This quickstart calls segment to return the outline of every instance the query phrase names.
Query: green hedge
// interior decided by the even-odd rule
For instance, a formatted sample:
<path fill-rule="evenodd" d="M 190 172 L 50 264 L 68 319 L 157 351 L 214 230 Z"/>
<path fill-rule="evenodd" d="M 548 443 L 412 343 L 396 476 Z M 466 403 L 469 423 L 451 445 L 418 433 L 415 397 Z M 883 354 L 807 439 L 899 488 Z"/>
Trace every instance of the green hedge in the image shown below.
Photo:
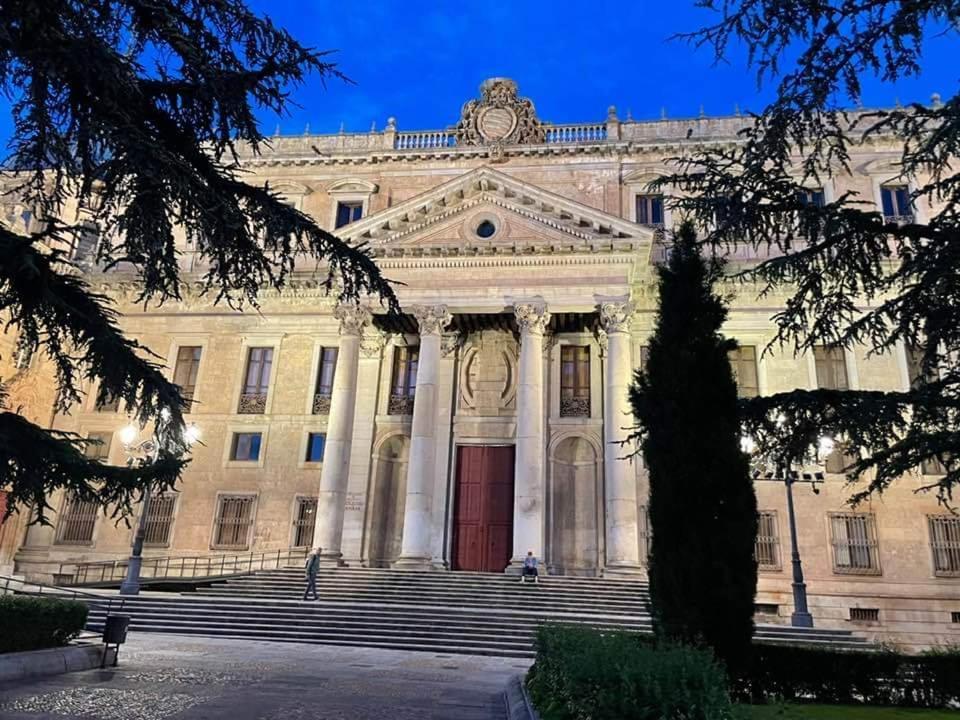
<path fill-rule="evenodd" d="M 0 597 L 0 653 L 23 651 L 62 646 L 78 636 L 86 624 L 88 609 L 83 602 L 26 596 L 5 595 Z"/>
<path fill-rule="evenodd" d="M 670 645 L 656 646 L 639 635 L 622 632 L 602 633 L 579 626 L 550 624 L 539 628 L 536 640 L 536 661 L 527 678 L 527 688 L 543 720 L 633 719 L 654 720 L 725 720 L 734 716 L 727 690 L 726 676 L 709 651 Z"/>
<path fill-rule="evenodd" d="M 739 700 L 753 702 L 787 701 L 832 704 L 864 703 L 868 704 L 934 708 L 960 701 L 960 648 L 934 650 L 920 655 L 907 655 L 888 648 L 871 651 L 844 651 L 822 647 L 756 644 L 748 666 L 733 683 L 732 694 Z"/>

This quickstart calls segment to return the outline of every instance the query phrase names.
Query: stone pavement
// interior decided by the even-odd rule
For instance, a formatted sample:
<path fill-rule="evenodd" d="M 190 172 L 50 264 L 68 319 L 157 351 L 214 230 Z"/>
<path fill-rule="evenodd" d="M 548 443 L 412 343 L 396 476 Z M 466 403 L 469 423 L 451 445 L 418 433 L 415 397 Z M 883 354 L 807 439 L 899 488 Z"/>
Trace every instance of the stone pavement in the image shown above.
<path fill-rule="evenodd" d="M 5 720 L 404 720 L 504 720 L 506 716 L 502 692 L 510 676 L 525 671 L 531 662 L 524 660 L 371 649 L 219 639 L 141 633 L 131 634 L 120 654 L 120 667 L 80 672 L 12 685 L 0 685 L 0 719 Z"/>

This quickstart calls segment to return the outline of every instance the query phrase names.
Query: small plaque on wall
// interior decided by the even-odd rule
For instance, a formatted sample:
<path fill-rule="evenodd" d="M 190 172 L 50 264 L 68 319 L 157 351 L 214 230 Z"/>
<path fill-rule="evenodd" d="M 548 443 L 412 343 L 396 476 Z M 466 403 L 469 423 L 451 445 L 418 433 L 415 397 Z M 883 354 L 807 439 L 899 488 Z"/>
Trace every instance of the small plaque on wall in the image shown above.
<path fill-rule="evenodd" d="M 364 506 L 364 498 L 363 493 L 347 493 L 345 503 L 345 511 L 362 511 Z"/>

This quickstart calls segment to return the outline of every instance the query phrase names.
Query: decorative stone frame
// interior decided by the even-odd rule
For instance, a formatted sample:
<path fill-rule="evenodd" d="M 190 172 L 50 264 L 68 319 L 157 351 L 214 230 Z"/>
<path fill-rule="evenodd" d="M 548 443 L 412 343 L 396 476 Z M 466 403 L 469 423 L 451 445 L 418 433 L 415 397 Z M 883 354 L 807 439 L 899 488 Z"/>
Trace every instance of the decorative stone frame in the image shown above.
<path fill-rule="evenodd" d="M 290 180 L 280 180 L 275 184 L 270 186 L 271 190 L 278 193 L 284 200 L 297 210 L 303 211 L 303 199 L 312 192 L 312 188 L 301 183 Z"/>
<path fill-rule="evenodd" d="M 270 426 L 268 422 L 253 424 L 230 423 L 225 426 L 226 433 L 221 464 L 223 468 L 234 469 L 260 469 L 264 468 Z M 257 433 L 261 435 L 260 451 L 257 461 L 241 460 L 235 460 L 231 459 L 235 434 L 242 433 Z"/>
<path fill-rule="evenodd" d="M 652 194 L 647 187 L 650 182 L 662 175 L 667 175 L 675 172 L 664 166 L 654 165 L 639 165 L 622 180 L 622 189 L 621 201 L 624 206 L 624 210 L 621 214 L 632 222 L 638 223 L 636 204 L 637 196 Z M 672 193 L 665 191 L 660 191 L 663 198 L 663 227 L 665 231 L 671 229 L 673 220 L 672 212 L 667 206 L 666 202 Z"/>
<path fill-rule="evenodd" d="M 882 187 L 889 184 L 902 184 L 907 186 L 908 191 L 911 195 L 919 188 L 915 177 L 903 175 L 898 165 L 899 157 L 895 158 L 879 158 L 867 163 L 860 169 L 863 174 L 869 177 L 876 210 L 882 215 L 883 211 L 882 196 Z M 913 207 L 915 222 L 922 224 L 928 222 L 928 215 L 923 203 L 915 202 Z"/>
<path fill-rule="evenodd" d="M 604 354 L 600 345 L 595 336 L 587 331 L 579 333 L 565 333 L 554 336 L 555 341 L 550 344 L 549 355 L 549 379 L 547 385 L 549 392 L 549 418 L 551 426 L 589 424 L 603 421 L 603 398 L 604 392 L 603 381 L 606 371 Z M 590 411 L 588 416 L 561 416 L 561 396 L 562 347 L 566 345 L 589 347 L 590 365 Z"/>
<path fill-rule="evenodd" d="M 326 192 L 332 199 L 329 212 L 329 223 L 328 227 L 332 230 L 336 229 L 337 208 L 340 203 L 360 202 L 362 206 L 362 214 L 361 219 L 368 217 L 371 211 L 371 201 L 372 195 L 377 193 L 379 188 L 377 184 L 365 179 L 353 177 L 340 179 L 332 182 L 326 188 Z"/>
<path fill-rule="evenodd" d="M 242 336 L 239 352 L 240 356 L 240 362 L 234 381 L 229 414 L 236 416 L 251 417 L 263 417 L 271 414 L 278 370 L 281 346 L 284 334 L 247 334 Z M 266 400 L 263 413 L 239 413 L 239 404 L 243 389 L 249 358 L 249 349 L 261 347 L 273 348 L 273 353 Z"/>

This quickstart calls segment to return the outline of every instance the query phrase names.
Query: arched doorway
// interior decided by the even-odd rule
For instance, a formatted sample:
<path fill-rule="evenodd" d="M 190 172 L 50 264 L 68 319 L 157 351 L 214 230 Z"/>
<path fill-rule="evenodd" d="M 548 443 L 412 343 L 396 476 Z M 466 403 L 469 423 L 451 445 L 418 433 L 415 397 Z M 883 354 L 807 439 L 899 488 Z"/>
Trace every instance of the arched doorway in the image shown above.
<path fill-rule="evenodd" d="M 408 437 L 401 435 L 392 435 L 383 441 L 375 458 L 375 467 L 369 495 L 370 509 L 367 525 L 367 547 L 366 558 L 368 567 L 388 567 L 399 557 L 402 538 L 408 459 L 410 442 Z"/>
<path fill-rule="evenodd" d="M 599 567 L 599 483 L 600 471 L 597 451 L 589 440 L 581 436 L 568 436 L 556 445 L 551 457 L 550 530 L 547 561 L 552 573 L 571 575 L 597 575 Z"/>

